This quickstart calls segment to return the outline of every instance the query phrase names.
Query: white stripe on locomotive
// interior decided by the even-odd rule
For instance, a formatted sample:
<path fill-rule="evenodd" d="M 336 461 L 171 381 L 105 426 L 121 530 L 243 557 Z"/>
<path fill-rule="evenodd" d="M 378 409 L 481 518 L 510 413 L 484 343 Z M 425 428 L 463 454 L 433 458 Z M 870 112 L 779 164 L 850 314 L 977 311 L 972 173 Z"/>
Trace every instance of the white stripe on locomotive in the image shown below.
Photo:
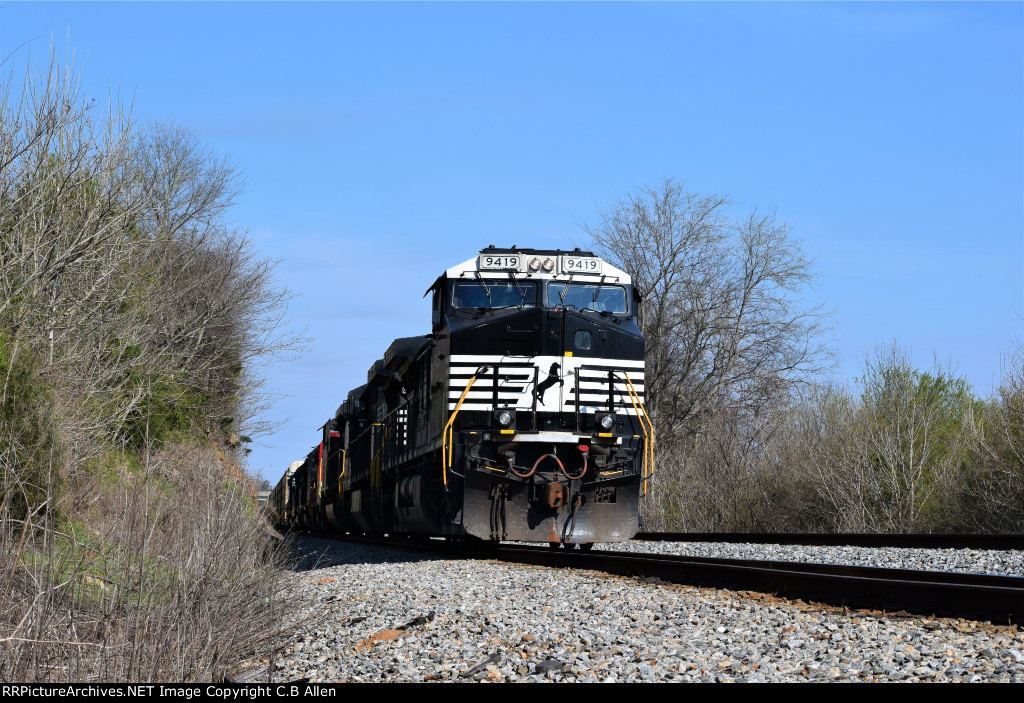
<path fill-rule="evenodd" d="M 538 410 L 553 412 L 576 412 L 576 375 L 579 375 L 579 400 L 581 413 L 603 412 L 607 407 L 609 392 L 609 372 L 614 372 L 611 376 L 611 391 L 617 411 L 629 415 L 636 415 L 625 378 L 627 373 L 640 401 L 644 400 L 644 383 L 643 360 L 637 360 L 555 356 L 511 357 L 500 355 L 454 355 L 450 358 L 449 411 L 453 411 L 472 377 L 477 377 L 462 403 L 462 410 L 494 410 L 494 372 L 498 375 L 498 406 L 526 410 L 534 409 L 534 377 L 539 381 L 547 380 L 553 365 L 557 365 L 563 387 L 560 392 L 562 402 L 551 407 L 543 401 L 543 396 L 537 399 Z M 489 367 L 486 372 L 477 376 L 476 371 L 482 366 Z"/>

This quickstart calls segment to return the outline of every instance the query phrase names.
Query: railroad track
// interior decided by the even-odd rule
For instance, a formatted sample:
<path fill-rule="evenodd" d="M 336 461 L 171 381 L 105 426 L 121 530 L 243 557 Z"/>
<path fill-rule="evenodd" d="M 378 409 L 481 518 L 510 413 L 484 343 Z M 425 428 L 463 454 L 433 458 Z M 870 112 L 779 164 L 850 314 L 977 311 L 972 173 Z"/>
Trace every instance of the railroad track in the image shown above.
<path fill-rule="evenodd" d="M 595 550 L 585 552 L 536 546 L 486 545 L 478 546 L 427 539 L 390 539 L 346 535 L 342 538 L 387 546 L 437 552 L 475 558 L 497 558 L 505 561 L 561 568 L 595 570 L 613 574 L 660 578 L 675 583 L 760 592 L 793 599 L 811 600 L 842 607 L 921 615 L 931 615 L 991 621 L 995 624 L 1024 624 L 1024 577 L 794 562 L 711 558 L 680 555 L 657 555 Z"/>
<path fill-rule="evenodd" d="M 675 555 L 656 555 L 594 550 L 590 552 L 557 551 L 534 547 L 502 547 L 498 553 L 501 559 L 524 563 L 598 570 L 616 574 L 655 577 L 679 583 L 763 592 L 783 597 L 807 599 L 845 607 L 989 620 L 995 624 L 1024 624 L 1024 577 L 941 572 L 811 563 L 710 558 Z"/>
<path fill-rule="evenodd" d="M 782 533 L 771 534 L 757 533 L 706 533 L 647 532 L 637 534 L 633 539 L 643 541 L 708 542 L 796 545 L 809 546 L 845 546 L 887 548 L 899 548 L 1024 550 L 1024 534 L 876 534 L 856 533 L 834 534 Z"/>

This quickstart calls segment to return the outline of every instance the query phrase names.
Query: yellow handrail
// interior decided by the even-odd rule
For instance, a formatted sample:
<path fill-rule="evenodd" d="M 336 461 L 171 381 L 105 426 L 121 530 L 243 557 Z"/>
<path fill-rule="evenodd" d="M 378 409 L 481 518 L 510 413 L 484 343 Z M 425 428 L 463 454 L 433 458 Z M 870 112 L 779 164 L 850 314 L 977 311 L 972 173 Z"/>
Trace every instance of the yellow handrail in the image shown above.
<path fill-rule="evenodd" d="M 647 462 L 648 460 L 647 446 L 649 443 L 649 434 L 646 426 L 642 420 L 636 398 L 632 390 L 627 385 L 627 391 L 641 425 L 641 429 L 644 435 L 645 444 L 642 462 L 642 474 L 644 495 L 646 491 Z"/>
<path fill-rule="evenodd" d="M 323 442 L 321 442 L 318 453 L 318 462 L 317 485 L 317 502 L 319 503 L 323 493 Z"/>
<path fill-rule="evenodd" d="M 384 428 L 382 435 L 381 443 L 375 455 L 371 460 L 370 465 L 371 472 L 370 477 L 371 488 L 375 487 L 379 488 L 382 485 L 381 480 L 381 475 L 382 453 L 390 433 L 390 428 L 384 423 L 373 423 L 373 426 L 383 426 Z"/>
<path fill-rule="evenodd" d="M 451 467 L 453 451 L 453 437 L 453 423 L 469 391 L 478 376 L 474 375 L 469 381 L 446 424 L 442 437 L 442 455 L 443 485 L 447 488 L 447 469 Z"/>
<path fill-rule="evenodd" d="M 647 488 L 647 480 L 653 473 L 654 454 L 653 450 L 654 436 L 653 425 L 637 392 L 627 372 L 623 371 L 633 405 L 641 421 L 641 426 L 645 435 L 645 444 L 642 475 L 643 477 L 642 494 L 646 496 Z M 648 452 L 651 457 L 648 464 Z"/>
<path fill-rule="evenodd" d="M 343 490 L 343 479 L 345 472 L 345 463 L 346 453 L 344 449 L 340 449 L 342 456 L 341 461 L 342 465 L 340 474 L 338 480 L 338 494 L 339 500 L 341 499 Z"/>

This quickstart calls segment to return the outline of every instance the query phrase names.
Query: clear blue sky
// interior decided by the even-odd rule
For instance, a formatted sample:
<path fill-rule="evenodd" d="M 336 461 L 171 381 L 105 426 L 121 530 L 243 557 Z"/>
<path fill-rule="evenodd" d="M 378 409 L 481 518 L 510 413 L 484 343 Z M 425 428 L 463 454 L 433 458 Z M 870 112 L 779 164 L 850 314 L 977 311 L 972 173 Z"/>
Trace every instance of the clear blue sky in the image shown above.
<path fill-rule="evenodd" d="M 419 296 L 442 270 L 489 244 L 554 247 L 586 243 L 577 223 L 591 220 L 599 207 L 639 185 L 677 176 L 695 191 L 728 193 L 743 207 L 775 208 L 815 258 L 820 282 L 807 298 L 834 308 L 840 379 L 857 376 L 865 352 L 894 338 L 909 347 L 921 368 L 937 358 L 957 364 L 981 395 L 989 394 L 1003 358 L 1024 335 L 1024 5 L 1017 3 L 662 3 L 474 4 L 24 3 L 7 1 L 0 10 L 0 52 L 44 57 L 51 37 L 75 50 L 89 92 L 103 98 L 110 89 L 132 99 L 137 120 L 177 122 L 232 158 L 245 174 L 246 191 L 231 215 L 268 258 L 280 259 L 279 280 L 300 295 L 291 305 L 291 321 L 315 339 L 302 360 L 269 369 L 270 389 L 281 394 L 271 413 L 285 424 L 252 453 L 251 466 L 273 480 L 317 440 L 315 431 L 395 337 L 428 332 L 429 314 Z"/>

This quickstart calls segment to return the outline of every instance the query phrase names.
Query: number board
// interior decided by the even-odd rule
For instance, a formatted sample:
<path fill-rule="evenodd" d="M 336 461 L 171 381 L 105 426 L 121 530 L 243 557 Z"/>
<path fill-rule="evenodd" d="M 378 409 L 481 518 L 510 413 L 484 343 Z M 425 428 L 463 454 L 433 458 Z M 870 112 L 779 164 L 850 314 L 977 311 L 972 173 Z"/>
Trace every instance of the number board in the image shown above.
<path fill-rule="evenodd" d="M 602 269 L 602 259 L 594 257 L 585 257 L 569 256 L 563 255 L 561 258 L 561 273 L 601 273 Z"/>
<path fill-rule="evenodd" d="M 514 270 L 518 271 L 521 267 L 522 257 L 518 255 L 502 254 L 494 255 L 479 255 L 478 270 Z"/>

